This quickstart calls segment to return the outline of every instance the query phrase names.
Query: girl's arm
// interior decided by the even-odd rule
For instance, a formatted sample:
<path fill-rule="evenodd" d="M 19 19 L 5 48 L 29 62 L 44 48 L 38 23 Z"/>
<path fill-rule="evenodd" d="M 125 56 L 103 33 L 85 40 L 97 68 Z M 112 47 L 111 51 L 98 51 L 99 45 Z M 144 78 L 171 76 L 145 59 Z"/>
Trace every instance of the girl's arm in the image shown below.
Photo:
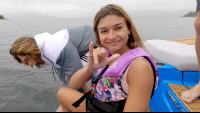
<path fill-rule="evenodd" d="M 87 85 L 86 83 L 84 86 L 83 85 L 80 92 L 84 94 L 91 90 Z"/>
<path fill-rule="evenodd" d="M 142 58 L 140 58 L 136 60 L 132 63 L 128 71 L 127 75 L 126 80 L 129 85 L 129 91 L 126 103 L 124 108 L 124 112 L 146 112 L 149 106 L 149 104 L 151 97 L 152 92 L 154 83 L 154 76 L 153 71 L 149 62 L 146 60 Z"/>
<path fill-rule="evenodd" d="M 86 82 L 92 78 L 93 72 L 88 69 L 88 63 L 86 66 L 74 73 L 72 77 L 71 78 L 70 83 L 70 87 L 73 89 L 78 89 L 84 86 Z"/>

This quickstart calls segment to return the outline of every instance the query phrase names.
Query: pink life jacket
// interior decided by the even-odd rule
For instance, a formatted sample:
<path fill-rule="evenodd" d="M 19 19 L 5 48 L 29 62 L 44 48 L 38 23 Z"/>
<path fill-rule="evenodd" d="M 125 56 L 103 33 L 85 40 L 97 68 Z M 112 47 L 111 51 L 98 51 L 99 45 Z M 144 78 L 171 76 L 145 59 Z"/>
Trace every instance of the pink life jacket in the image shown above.
<path fill-rule="evenodd" d="M 122 75 L 130 64 L 137 58 L 139 57 L 143 57 L 147 59 L 150 63 L 152 67 L 154 74 L 155 83 L 153 91 L 157 86 L 158 82 L 158 70 L 155 62 L 153 58 L 145 51 L 142 48 L 138 47 L 140 48 L 133 49 L 123 54 L 109 67 L 106 66 L 100 69 L 98 69 L 98 73 L 94 74 L 92 78 L 92 84 L 91 94 L 97 99 L 103 102 L 110 102 L 119 101 L 124 99 L 128 96 L 127 95 L 123 90 L 121 84 L 121 79 Z M 108 50 L 107 54 L 108 58 L 110 56 L 110 52 Z"/>
<path fill-rule="evenodd" d="M 154 92 L 154 90 L 157 86 L 158 82 L 158 72 L 157 67 L 153 58 L 145 51 L 141 48 L 137 48 L 129 51 L 121 55 L 110 67 L 106 66 L 100 69 L 94 75 L 93 73 L 92 82 L 92 86 L 91 91 L 85 94 L 78 100 L 74 103 L 72 105 L 77 108 L 83 101 L 85 98 L 86 100 L 86 110 L 92 112 L 123 112 L 124 106 L 126 101 L 127 95 L 123 90 L 121 86 L 121 79 L 122 75 L 127 68 L 135 59 L 139 57 L 143 57 L 147 59 L 150 63 L 154 73 L 154 78 L 155 82 L 154 87 L 152 90 L 152 96 Z M 108 51 L 106 56 L 110 57 L 110 52 Z"/>

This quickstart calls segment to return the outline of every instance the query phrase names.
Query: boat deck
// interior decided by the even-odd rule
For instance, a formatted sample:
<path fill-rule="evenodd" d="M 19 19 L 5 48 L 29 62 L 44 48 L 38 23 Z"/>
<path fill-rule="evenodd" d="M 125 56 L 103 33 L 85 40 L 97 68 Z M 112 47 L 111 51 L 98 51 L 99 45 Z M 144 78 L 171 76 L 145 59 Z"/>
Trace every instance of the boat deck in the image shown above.
<path fill-rule="evenodd" d="M 170 84 L 168 84 L 168 85 L 174 93 L 185 106 L 190 112 L 200 112 L 200 100 L 198 99 L 195 100 L 191 103 L 186 103 L 186 102 L 182 100 L 181 95 L 181 93 L 187 90 L 188 90 L 184 85 Z M 187 87 L 191 88 L 193 87 L 189 86 Z"/>
<path fill-rule="evenodd" d="M 193 38 L 181 39 L 173 40 L 169 40 L 169 41 L 181 43 L 190 45 L 194 45 L 195 43 L 195 37 Z"/>

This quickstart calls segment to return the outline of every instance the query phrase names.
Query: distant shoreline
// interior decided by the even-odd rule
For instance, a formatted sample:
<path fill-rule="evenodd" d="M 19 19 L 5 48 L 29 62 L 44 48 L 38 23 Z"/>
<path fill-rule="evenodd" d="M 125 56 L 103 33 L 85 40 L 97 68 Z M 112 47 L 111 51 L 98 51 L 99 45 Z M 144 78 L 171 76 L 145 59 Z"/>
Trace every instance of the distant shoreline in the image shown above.
<path fill-rule="evenodd" d="M 0 19 L 1 20 L 10 20 L 6 18 L 2 19 Z"/>
<path fill-rule="evenodd" d="M 189 12 L 182 17 L 196 17 L 197 15 L 196 11 L 192 12 L 194 11 L 191 11 Z"/>

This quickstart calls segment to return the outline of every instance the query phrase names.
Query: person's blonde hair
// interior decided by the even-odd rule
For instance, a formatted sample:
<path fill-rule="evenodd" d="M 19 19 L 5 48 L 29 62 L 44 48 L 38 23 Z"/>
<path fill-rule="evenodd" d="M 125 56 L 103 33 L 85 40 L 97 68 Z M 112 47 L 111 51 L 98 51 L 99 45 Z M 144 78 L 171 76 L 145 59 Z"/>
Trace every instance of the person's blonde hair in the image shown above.
<path fill-rule="evenodd" d="M 144 50 L 145 48 L 145 46 L 140 37 L 130 17 L 122 7 L 114 4 L 110 4 L 100 9 L 100 10 L 96 15 L 94 21 L 94 26 L 93 24 L 94 30 L 94 31 L 96 38 L 96 44 L 101 47 L 102 47 L 99 36 L 97 27 L 99 23 L 100 19 L 101 19 L 108 15 L 116 15 L 124 18 L 127 26 L 130 30 L 130 33 L 127 45 L 128 45 L 129 48 L 132 49 L 139 47 L 143 48 Z"/>
<path fill-rule="evenodd" d="M 29 55 L 29 57 L 33 59 L 35 61 L 35 65 L 39 68 L 40 68 L 42 64 L 45 64 L 45 60 L 44 62 L 41 57 L 41 52 L 36 43 L 35 39 L 32 37 L 21 37 L 19 38 L 15 41 L 10 49 L 10 53 L 14 58 L 16 60 L 21 64 L 23 63 L 24 65 L 29 66 L 27 63 L 21 61 L 18 57 L 18 55 Z"/>

